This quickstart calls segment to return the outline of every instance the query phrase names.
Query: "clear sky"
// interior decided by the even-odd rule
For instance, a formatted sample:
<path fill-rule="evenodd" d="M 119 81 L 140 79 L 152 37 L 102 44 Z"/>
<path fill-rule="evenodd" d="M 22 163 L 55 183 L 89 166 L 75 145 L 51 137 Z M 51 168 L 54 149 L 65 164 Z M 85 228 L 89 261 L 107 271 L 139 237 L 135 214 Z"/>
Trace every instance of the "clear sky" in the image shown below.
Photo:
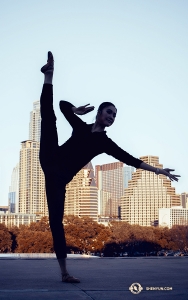
<path fill-rule="evenodd" d="M 8 205 L 8 191 L 11 179 L 12 170 L 19 160 L 20 143 L 29 138 L 29 114 L 33 107 L 33 102 L 39 99 L 43 82 L 43 75 L 40 71 L 41 66 L 45 64 L 48 50 L 52 51 L 55 59 L 54 90 L 54 106 L 58 121 L 59 145 L 71 136 L 71 128 L 59 110 L 59 100 L 64 99 L 78 106 L 89 103 L 95 106 L 95 111 L 81 118 L 88 123 L 94 122 L 97 109 L 100 103 L 104 101 L 112 101 L 116 106 L 118 111 L 116 120 L 112 127 L 107 129 L 107 134 L 121 147 L 134 156 L 153 155 L 158 156 L 164 167 L 174 168 L 181 177 L 178 183 L 172 181 L 177 193 L 188 191 L 188 154 L 187 119 L 188 103 L 188 1 L 180 0 L 80 0 L 59 0 L 5 1 L 1 0 L 0 21 L 1 59 L 0 70 L 1 94 L 0 127 L 1 138 L 0 158 L 0 205 Z M 114 158 L 103 153 L 92 160 L 93 165 L 114 162 Z"/>

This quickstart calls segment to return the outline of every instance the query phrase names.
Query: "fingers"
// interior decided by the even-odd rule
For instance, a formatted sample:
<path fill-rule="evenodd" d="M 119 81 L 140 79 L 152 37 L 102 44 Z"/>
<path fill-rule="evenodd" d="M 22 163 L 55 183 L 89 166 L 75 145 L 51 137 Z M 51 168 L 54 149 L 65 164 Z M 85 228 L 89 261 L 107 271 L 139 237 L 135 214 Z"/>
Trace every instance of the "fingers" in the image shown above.
<path fill-rule="evenodd" d="M 166 169 L 163 170 L 166 170 L 168 172 L 175 171 L 175 169 L 164 168 Z"/>
<path fill-rule="evenodd" d="M 90 107 L 86 109 L 90 111 L 93 110 L 94 110 L 94 106 Z"/>
<path fill-rule="evenodd" d="M 86 108 L 86 106 L 90 105 L 90 103 L 87 104 L 83 106 Z M 90 107 L 94 109 L 96 107 L 92 106 Z"/>
<path fill-rule="evenodd" d="M 177 181 L 180 180 L 176 177 L 182 177 L 179 175 L 172 174 L 169 172 L 174 171 L 175 171 L 175 169 L 171 169 L 167 168 L 165 169 L 164 169 L 168 174 L 167 175 L 171 181 L 175 180 Z"/>
<path fill-rule="evenodd" d="M 89 108 L 84 107 L 84 112 L 83 110 L 82 114 L 86 114 L 95 109 L 93 108 L 95 107 L 87 107 Z"/>
<path fill-rule="evenodd" d="M 95 107 L 87 107 L 89 108 L 85 108 L 85 113 L 87 113 L 95 109 L 93 108 Z"/>
<path fill-rule="evenodd" d="M 176 181 L 180 180 L 174 176 L 172 177 L 169 176 L 170 180 L 173 181 L 175 180 Z"/>

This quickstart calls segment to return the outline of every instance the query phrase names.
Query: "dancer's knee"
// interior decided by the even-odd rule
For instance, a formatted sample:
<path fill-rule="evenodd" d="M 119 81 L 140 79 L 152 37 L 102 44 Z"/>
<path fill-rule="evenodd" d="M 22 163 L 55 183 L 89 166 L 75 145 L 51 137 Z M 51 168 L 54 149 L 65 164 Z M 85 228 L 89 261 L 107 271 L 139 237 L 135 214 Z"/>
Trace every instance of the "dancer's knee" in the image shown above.
<path fill-rule="evenodd" d="M 51 217 L 49 220 L 49 224 L 52 232 L 57 232 L 55 231 L 63 229 L 62 217 L 54 216 L 55 217 Z"/>

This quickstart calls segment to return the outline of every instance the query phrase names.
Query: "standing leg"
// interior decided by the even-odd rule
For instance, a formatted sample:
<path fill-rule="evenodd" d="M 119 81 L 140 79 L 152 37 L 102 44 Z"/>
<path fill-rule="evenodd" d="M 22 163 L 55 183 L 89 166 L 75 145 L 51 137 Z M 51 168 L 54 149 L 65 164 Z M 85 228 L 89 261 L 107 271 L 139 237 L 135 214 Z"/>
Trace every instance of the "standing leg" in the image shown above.
<path fill-rule="evenodd" d="M 65 196 L 66 188 L 66 183 L 61 173 L 56 170 L 55 175 L 53 172 L 45 174 L 46 190 L 48 204 L 49 212 L 49 218 L 50 226 L 53 238 L 54 248 L 62 274 L 62 281 L 70 283 L 79 283 L 80 281 L 79 279 L 69 275 L 69 274 L 66 268 L 66 261 L 67 253 L 65 236 L 63 222 L 62 224 L 63 219 L 64 209 Z"/>
<path fill-rule="evenodd" d="M 54 243 L 54 249 L 58 260 L 59 259 L 66 258 L 67 256 L 66 245 L 64 229 L 62 221 L 63 219 L 64 210 L 65 192 L 66 183 L 62 182 L 60 177 L 56 174 L 50 173 L 45 174 L 46 191 L 48 204 L 49 214 L 49 221 Z M 64 273 L 68 272 L 64 269 Z"/>

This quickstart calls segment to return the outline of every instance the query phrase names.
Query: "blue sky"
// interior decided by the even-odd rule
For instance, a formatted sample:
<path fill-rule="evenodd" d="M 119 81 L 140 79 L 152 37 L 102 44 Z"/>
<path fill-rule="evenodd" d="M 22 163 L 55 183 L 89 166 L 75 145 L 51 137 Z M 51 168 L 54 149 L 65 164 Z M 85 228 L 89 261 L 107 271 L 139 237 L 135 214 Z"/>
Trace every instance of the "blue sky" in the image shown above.
<path fill-rule="evenodd" d="M 33 106 L 33 102 L 39 99 L 43 82 L 43 75 L 39 70 L 46 61 L 47 51 L 51 50 L 54 54 L 55 60 L 54 89 L 54 106 L 58 121 L 59 145 L 71 136 L 71 128 L 59 110 L 59 100 L 64 99 L 78 106 L 89 103 L 95 106 L 95 111 L 81 118 L 89 123 L 94 122 L 97 108 L 102 101 L 112 101 L 116 106 L 118 111 L 116 120 L 112 127 L 107 129 L 107 134 L 122 148 L 136 157 L 147 155 L 157 155 L 164 167 L 174 168 L 181 177 L 178 183 L 172 181 L 177 193 L 188 191 L 187 127 L 188 61 L 187 55 L 188 51 L 188 2 L 181 0 L 152 0 L 123 0 L 97 0 L 35 1 L 15 1 L 11 0 L 6 2 L 1 0 L 0 25 L 1 49 L 1 70 L 0 74 L 1 90 L 0 130 L 1 134 L 0 163 L 0 205 L 7 205 L 8 193 L 12 170 L 18 161 L 21 141 L 28 139 L 29 131 L 29 114 Z M 93 165 L 112 162 L 116 159 L 104 154 L 93 159 Z"/>

